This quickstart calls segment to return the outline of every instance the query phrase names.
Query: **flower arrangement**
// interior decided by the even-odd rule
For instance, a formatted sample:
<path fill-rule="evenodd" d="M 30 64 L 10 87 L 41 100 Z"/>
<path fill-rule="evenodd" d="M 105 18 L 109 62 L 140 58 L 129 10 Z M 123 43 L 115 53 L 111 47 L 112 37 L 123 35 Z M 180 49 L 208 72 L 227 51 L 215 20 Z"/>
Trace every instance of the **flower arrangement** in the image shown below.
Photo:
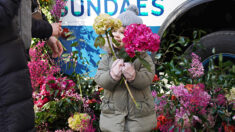
<path fill-rule="evenodd" d="M 181 82 L 173 83 L 165 93 L 158 93 L 153 90 L 152 94 L 155 99 L 155 109 L 158 116 L 157 117 L 158 122 L 157 122 L 155 130 L 159 130 L 163 132 L 172 131 L 189 131 L 187 132 L 196 131 L 213 131 L 211 130 L 220 131 L 231 132 L 235 130 L 235 120 L 233 119 L 235 107 L 234 99 L 232 94 L 234 89 L 234 83 L 229 83 L 225 88 L 224 83 L 220 83 L 220 79 L 215 76 L 221 76 L 226 77 L 225 75 L 213 70 L 214 71 L 205 71 L 200 61 L 200 57 L 194 53 L 192 53 L 192 62 L 189 64 L 185 64 L 185 69 L 180 69 L 189 72 L 183 76 L 188 75 L 190 76 L 188 78 L 190 83 L 184 85 L 185 81 Z M 228 69 L 227 73 L 227 77 L 234 74 L 234 72 Z M 212 67 L 220 68 L 221 71 L 229 65 L 222 67 L 217 67 L 214 63 Z M 154 83 L 161 84 L 161 80 Z M 224 81 L 229 78 L 223 78 Z"/>
<path fill-rule="evenodd" d="M 60 73 L 62 71 L 60 69 L 54 61 L 50 59 L 50 55 L 45 50 L 47 47 L 44 42 L 40 42 L 36 45 L 30 49 L 30 54 L 31 60 L 28 64 L 30 72 L 32 83 L 34 90 L 33 96 L 34 100 L 35 116 L 35 121 L 36 127 L 38 131 L 52 131 L 60 129 L 65 131 L 69 131 L 68 121 L 67 119 L 72 115 L 77 112 L 81 112 L 89 114 L 89 121 L 90 123 L 86 129 L 86 130 L 91 131 L 95 131 L 96 128 L 93 127 L 93 125 L 97 124 L 99 109 L 100 93 L 97 88 L 97 91 L 93 91 L 95 88 L 95 84 L 91 79 L 77 78 L 77 76 L 74 77 L 66 76 Z M 81 89 L 85 89 L 85 92 L 87 92 L 88 86 L 91 90 L 83 96 Z M 94 97 L 89 97 L 92 92 L 96 93 Z M 91 105 L 88 101 L 92 98 L 93 103 Z M 93 110 L 89 107 L 99 107 L 95 110 Z M 89 82 L 89 84 L 86 83 Z"/>
<path fill-rule="evenodd" d="M 91 117 L 87 114 L 85 113 L 75 113 L 74 115 L 68 118 L 69 127 L 73 130 L 78 131 L 82 131 L 86 129 L 88 127 L 90 120 Z"/>

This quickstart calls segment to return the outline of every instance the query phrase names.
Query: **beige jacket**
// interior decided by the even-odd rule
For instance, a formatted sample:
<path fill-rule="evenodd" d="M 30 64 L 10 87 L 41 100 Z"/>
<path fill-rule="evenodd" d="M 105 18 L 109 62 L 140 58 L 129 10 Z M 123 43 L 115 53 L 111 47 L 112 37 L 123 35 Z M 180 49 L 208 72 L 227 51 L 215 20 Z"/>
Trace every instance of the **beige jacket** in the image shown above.
<path fill-rule="evenodd" d="M 100 127 L 102 131 L 107 132 L 121 132 L 125 131 L 136 132 L 147 132 L 151 131 L 156 124 L 156 114 L 154 110 L 154 102 L 153 98 L 151 94 L 150 86 L 152 82 L 154 75 L 155 67 L 150 56 L 146 52 L 141 57 L 150 63 L 152 72 L 149 72 L 140 62 L 137 58 L 133 63 L 135 67 L 136 73 L 136 79 L 129 83 L 129 86 L 133 95 L 136 100 L 140 105 L 140 109 L 137 109 L 130 96 L 123 81 L 114 81 L 110 75 L 110 68 L 112 65 L 113 61 L 112 57 L 108 55 L 104 55 L 101 60 L 99 64 L 97 74 L 96 72 L 95 80 L 97 84 L 104 88 L 104 97 L 102 100 L 100 120 Z"/>

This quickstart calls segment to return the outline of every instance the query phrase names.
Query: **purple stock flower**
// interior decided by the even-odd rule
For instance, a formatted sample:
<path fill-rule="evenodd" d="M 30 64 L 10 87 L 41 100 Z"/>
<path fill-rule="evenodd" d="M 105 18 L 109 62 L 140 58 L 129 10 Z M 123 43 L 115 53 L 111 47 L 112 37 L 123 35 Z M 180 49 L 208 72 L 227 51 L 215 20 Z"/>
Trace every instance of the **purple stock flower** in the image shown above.
<path fill-rule="evenodd" d="M 57 23 L 58 22 L 61 16 L 62 11 L 64 8 L 66 4 L 67 3 L 63 0 L 56 0 L 56 2 L 51 11 L 52 16 L 56 19 Z"/>
<path fill-rule="evenodd" d="M 191 57 L 192 55 L 192 59 L 191 68 L 187 70 L 189 71 L 189 72 L 192 77 L 193 78 L 197 78 L 201 77 L 204 73 L 204 69 L 202 63 L 200 61 L 200 57 L 194 53 L 192 53 Z"/>

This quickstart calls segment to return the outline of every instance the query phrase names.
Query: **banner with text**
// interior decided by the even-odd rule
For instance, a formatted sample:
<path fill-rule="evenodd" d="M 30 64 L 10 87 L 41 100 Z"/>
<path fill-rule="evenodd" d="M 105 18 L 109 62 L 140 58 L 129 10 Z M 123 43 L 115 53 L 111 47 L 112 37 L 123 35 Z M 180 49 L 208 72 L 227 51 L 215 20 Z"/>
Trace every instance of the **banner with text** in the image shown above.
<path fill-rule="evenodd" d="M 76 37 L 76 40 L 67 41 L 60 39 L 63 44 L 67 50 L 65 53 L 68 53 L 74 51 L 78 51 L 78 55 L 80 59 L 77 63 L 76 69 L 68 69 L 68 64 L 63 64 L 62 67 L 65 73 L 70 74 L 75 70 L 77 73 L 86 74 L 91 77 L 95 75 L 97 67 L 97 63 L 100 59 L 99 55 L 105 52 L 101 49 L 94 48 L 94 40 L 97 35 L 94 31 L 92 27 L 95 18 L 101 13 L 106 13 L 110 15 L 115 18 L 121 13 L 125 11 L 127 7 L 131 4 L 137 5 L 139 11 L 139 15 L 143 20 L 144 24 L 150 27 L 154 33 L 157 33 L 159 28 L 170 13 L 181 4 L 187 0 L 67 0 L 67 4 L 61 18 L 62 23 L 63 27 L 68 29 L 73 32 Z M 74 41 L 78 41 L 78 46 L 74 47 L 69 47 Z"/>

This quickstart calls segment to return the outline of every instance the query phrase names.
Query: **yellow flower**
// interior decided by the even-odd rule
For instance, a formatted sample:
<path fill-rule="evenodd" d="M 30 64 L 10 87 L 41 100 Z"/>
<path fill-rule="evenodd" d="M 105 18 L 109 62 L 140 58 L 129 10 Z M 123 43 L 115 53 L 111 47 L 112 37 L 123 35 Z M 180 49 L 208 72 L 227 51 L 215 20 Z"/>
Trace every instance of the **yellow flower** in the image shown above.
<path fill-rule="evenodd" d="M 69 117 L 68 122 L 69 126 L 72 130 L 79 131 L 80 131 L 86 128 L 87 127 L 88 127 L 90 119 L 90 116 L 86 113 L 78 113 L 76 112 L 73 116 Z"/>
<path fill-rule="evenodd" d="M 113 21 L 113 26 L 114 30 L 118 30 L 117 29 L 121 28 L 122 24 L 122 22 L 118 19 L 113 19 L 114 23 Z"/>
<path fill-rule="evenodd" d="M 105 30 L 106 32 L 109 28 L 113 28 L 117 29 L 121 27 L 121 25 L 122 25 L 120 20 L 112 18 L 110 15 L 106 14 L 100 14 L 100 15 L 96 17 L 93 25 L 93 28 L 98 35 L 100 35 L 105 34 Z"/>
<path fill-rule="evenodd" d="M 226 94 L 226 97 L 229 102 L 232 101 L 234 101 L 235 99 L 235 88 L 234 87 L 230 90 L 229 94 Z"/>

